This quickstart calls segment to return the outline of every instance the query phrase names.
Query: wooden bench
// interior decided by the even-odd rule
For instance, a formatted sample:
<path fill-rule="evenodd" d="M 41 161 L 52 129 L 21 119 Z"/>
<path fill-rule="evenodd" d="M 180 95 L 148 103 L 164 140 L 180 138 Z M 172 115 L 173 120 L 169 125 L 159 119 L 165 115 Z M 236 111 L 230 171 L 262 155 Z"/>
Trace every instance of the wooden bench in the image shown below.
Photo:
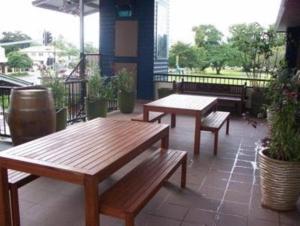
<path fill-rule="evenodd" d="M 127 226 L 134 226 L 134 218 L 153 196 L 157 193 L 164 183 L 175 171 L 182 164 L 181 185 L 183 189 L 186 185 L 186 177 L 187 153 L 183 151 L 160 149 L 130 172 L 128 174 L 100 196 L 100 213 L 123 219 L 125 220 Z"/>
<path fill-rule="evenodd" d="M 213 96 L 218 98 L 218 105 L 221 106 L 231 105 L 233 104 L 237 110 L 237 111 L 240 115 L 243 112 L 245 103 L 246 88 L 246 84 L 242 85 L 219 84 L 209 83 L 186 82 L 182 79 L 182 81 L 178 84 L 172 86 L 176 88 L 179 93 L 186 94 L 202 95 Z"/>
<path fill-rule="evenodd" d="M 161 122 L 162 117 L 166 115 L 165 113 L 161 112 L 150 112 L 149 114 L 149 118 L 148 122 L 153 122 L 158 121 L 158 123 L 162 123 Z M 143 122 L 143 114 L 139 114 L 139 115 L 131 119 L 133 121 L 139 121 Z"/>
<path fill-rule="evenodd" d="M 208 116 L 203 119 L 201 126 L 201 130 L 213 132 L 215 136 L 214 141 L 214 155 L 217 155 L 218 145 L 218 134 L 220 129 L 226 121 L 227 123 L 226 128 L 226 132 L 227 136 L 229 134 L 229 130 L 230 118 L 229 119 L 230 114 L 229 112 L 217 111 L 210 113 Z"/>
<path fill-rule="evenodd" d="M 12 220 L 13 226 L 19 226 L 20 224 L 19 202 L 18 189 L 23 186 L 39 177 L 27 173 L 11 170 L 9 170 L 8 173 L 9 184 L 10 194 L 10 202 L 12 214 Z"/>

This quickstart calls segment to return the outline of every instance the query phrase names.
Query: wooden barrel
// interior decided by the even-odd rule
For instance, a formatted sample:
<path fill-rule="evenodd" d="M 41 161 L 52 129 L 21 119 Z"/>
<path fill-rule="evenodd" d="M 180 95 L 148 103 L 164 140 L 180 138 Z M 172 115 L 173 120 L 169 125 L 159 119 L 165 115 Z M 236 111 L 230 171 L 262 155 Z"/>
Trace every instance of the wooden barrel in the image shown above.
<path fill-rule="evenodd" d="M 8 123 L 9 125 L 13 143 L 14 145 L 18 145 L 35 139 L 46 135 L 55 132 L 56 126 L 55 110 L 54 103 L 51 91 L 45 87 L 39 86 L 30 86 L 28 87 L 16 88 L 12 90 L 10 98 L 10 103 L 8 111 Z"/>

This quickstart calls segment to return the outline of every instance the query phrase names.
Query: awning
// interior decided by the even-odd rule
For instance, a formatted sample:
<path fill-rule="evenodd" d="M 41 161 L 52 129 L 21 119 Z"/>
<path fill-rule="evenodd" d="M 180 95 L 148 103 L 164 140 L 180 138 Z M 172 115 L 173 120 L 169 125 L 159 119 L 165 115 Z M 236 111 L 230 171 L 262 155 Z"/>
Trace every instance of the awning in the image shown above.
<path fill-rule="evenodd" d="M 80 15 L 79 0 L 36 0 L 31 3 L 35 6 L 46 9 L 53 10 L 74 15 Z M 84 15 L 89 15 L 94 13 L 99 12 L 99 1 L 101 0 L 84 0 Z"/>
<path fill-rule="evenodd" d="M 281 4 L 276 23 L 277 30 L 285 32 L 286 31 L 288 27 L 296 27 L 300 26 L 300 1 L 298 0 L 282 0 Z"/>

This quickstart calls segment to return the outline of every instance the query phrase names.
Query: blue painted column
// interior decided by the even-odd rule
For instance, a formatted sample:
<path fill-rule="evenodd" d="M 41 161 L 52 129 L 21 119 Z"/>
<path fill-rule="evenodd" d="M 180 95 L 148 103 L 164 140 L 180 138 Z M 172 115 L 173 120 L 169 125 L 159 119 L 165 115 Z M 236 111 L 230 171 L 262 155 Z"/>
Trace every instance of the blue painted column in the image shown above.
<path fill-rule="evenodd" d="M 101 63 L 102 71 L 104 75 L 110 76 L 114 74 L 113 67 L 115 63 L 133 63 L 137 64 L 137 97 L 140 99 L 153 99 L 154 95 L 154 91 L 153 76 L 155 72 L 160 72 L 167 73 L 168 67 L 168 61 L 167 57 L 157 57 L 157 34 L 159 23 L 164 23 L 168 24 L 168 17 L 158 20 L 158 11 L 159 5 L 162 5 L 167 13 L 169 8 L 168 0 L 100 0 L 100 43 Z M 115 27 L 117 21 L 137 21 L 138 25 L 138 41 L 137 48 L 138 46 L 137 56 L 133 57 L 119 57 L 115 56 Z M 117 4 L 129 2 L 133 12 L 132 17 L 124 18 L 117 17 Z M 166 34 L 166 39 L 168 38 L 168 34 Z"/>

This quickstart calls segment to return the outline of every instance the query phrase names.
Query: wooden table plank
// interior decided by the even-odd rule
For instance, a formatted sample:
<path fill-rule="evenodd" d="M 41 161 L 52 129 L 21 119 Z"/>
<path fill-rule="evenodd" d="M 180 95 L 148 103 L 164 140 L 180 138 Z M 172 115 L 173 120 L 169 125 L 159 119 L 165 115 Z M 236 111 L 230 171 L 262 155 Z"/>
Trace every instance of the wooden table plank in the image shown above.
<path fill-rule="evenodd" d="M 118 121 L 106 119 L 97 119 L 84 123 L 86 125 L 75 128 L 77 133 L 73 133 L 69 130 L 64 133 L 50 134 L 47 138 L 39 139 L 29 143 L 12 148 L 6 151 L 1 152 L 0 159 L 10 158 L 22 161 L 22 162 L 45 165 L 54 168 L 71 170 L 77 173 L 89 174 L 93 174 L 95 170 L 89 171 L 96 165 L 102 165 L 96 168 L 98 172 L 110 165 L 113 160 L 107 161 L 113 156 L 117 154 L 126 155 L 126 153 L 131 151 L 132 147 L 142 144 L 158 133 L 167 129 L 167 125 L 160 125 L 126 121 Z M 87 156 L 96 157 L 93 159 L 82 158 L 82 156 Z M 20 151 L 24 148 L 26 152 Z M 46 146 L 46 151 L 42 148 Z M 73 137 L 70 141 L 69 136 Z"/>

